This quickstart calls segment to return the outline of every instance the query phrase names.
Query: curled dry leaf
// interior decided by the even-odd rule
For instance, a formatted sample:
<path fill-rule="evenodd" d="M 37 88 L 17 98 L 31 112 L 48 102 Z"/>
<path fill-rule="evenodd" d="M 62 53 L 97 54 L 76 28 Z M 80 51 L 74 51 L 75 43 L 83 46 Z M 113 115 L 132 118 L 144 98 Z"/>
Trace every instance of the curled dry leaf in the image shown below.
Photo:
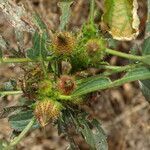
<path fill-rule="evenodd" d="M 127 1 L 121 0 L 105 0 L 105 4 L 104 13 L 102 19 L 102 24 L 103 24 L 108 27 L 107 30 L 113 37 L 114 39 L 121 40 L 132 40 L 136 38 L 138 36 L 139 32 L 139 23 L 140 25 L 139 17 L 137 13 L 138 5 L 137 0 L 125 0 Z"/>

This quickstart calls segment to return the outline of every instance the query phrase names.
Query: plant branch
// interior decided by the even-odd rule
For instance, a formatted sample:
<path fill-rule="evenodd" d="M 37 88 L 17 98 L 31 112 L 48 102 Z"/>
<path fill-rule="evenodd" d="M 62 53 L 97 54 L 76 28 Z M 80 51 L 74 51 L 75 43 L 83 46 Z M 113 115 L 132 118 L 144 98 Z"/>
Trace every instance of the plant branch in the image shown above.
<path fill-rule="evenodd" d="M 23 94 L 23 92 L 21 91 L 0 91 L 0 96 L 11 95 Z M 68 95 L 58 95 L 58 98 L 61 100 L 67 100 L 65 101 L 70 100 L 71 100 L 72 97 Z"/>
<path fill-rule="evenodd" d="M 34 62 L 39 62 L 42 60 L 40 59 L 35 59 L 35 60 L 28 58 L 0 58 L 0 64 L 3 63 L 21 63 Z M 50 61 L 54 58 L 52 56 L 48 56 L 44 61 Z"/>
<path fill-rule="evenodd" d="M 90 18 L 89 19 L 91 24 L 93 25 L 94 23 L 94 14 L 95 4 L 95 0 L 89 0 L 91 1 L 90 4 Z"/>
<path fill-rule="evenodd" d="M 122 52 L 118 52 L 118 51 L 106 48 L 105 52 L 109 54 L 117 56 L 128 59 L 132 60 L 143 61 L 143 59 L 146 57 L 144 56 L 136 56 L 131 54 L 127 54 Z"/>
<path fill-rule="evenodd" d="M 57 97 L 61 100 L 66 100 L 67 101 L 72 99 L 72 97 L 68 95 L 69 96 L 64 95 L 60 95 Z"/>
<path fill-rule="evenodd" d="M 11 149 L 9 148 L 13 147 L 19 143 L 24 137 L 31 128 L 33 125 L 35 121 L 35 117 L 34 119 L 33 117 L 29 123 L 25 128 L 20 134 L 20 135 L 12 140 L 8 146 L 7 148 L 6 146 L 6 150 Z"/>
<path fill-rule="evenodd" d="M 22 94 L 24 92 L 20 91 L 0 91 L 0 96 L 11 95 Z"/>

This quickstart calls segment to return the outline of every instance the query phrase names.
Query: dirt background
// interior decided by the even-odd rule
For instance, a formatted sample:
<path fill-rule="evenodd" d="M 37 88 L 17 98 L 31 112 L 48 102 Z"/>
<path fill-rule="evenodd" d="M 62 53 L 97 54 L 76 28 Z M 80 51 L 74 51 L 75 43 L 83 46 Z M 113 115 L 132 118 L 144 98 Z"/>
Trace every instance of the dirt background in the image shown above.
<path fill-rule="evenodd" d="M 128 83 L 119 88 L 111 89 L 91 94 L 89 98 L 92 100 L 89 106 L 85 106 L 85 110 L 89 112 L 93 117 L 97 118 L 101 122 L 104 129 L 108 137 L 109 150 L 150 150 L 150 109 L 149 105 L 145 100 L 141 93 L 137 82 L 133 83 Z M 27 135 L 21 142 L 17 147 L 16 150 L 63 150 L 67 149 L 68 145 L 67 141 L 64 136 L 58 136 L 57 131 L 53 126 L 49 125 L 44 129 L 39 129 L 32 132 Z M 11 1 L 19 5 L 23 4 L 29 14 L 33 12 L 33 11 L 37 11 L 46 23 L 49 29 L 54 30 L 58 29 L 59 21 L 60 11 L 57 5 L 58 1 L 54 0 L 18 0 L 14 1 Z M 77 30 L 83 23 L 88 17 L 89 11 L 89 4 L 88 0 L 75 0 L 75 1 L 72 7 L 72 13 L 69 25 L 69 30 Z M 0 35 L 1 35 L 11 42 L 10 48 L 16 48 L 15 40 L 14 35 L 14 30 L 11 25 L 0 10 Z M 7 81 L 11 78 L 12 79 L 17 79 L 21 75 L 19 65 L 10 64 L 8 65 L 0 65 L 0 83 Z M 144 35 L 144 27 L 146 19 L 146 1 L 139 0 L 139 15 L 141 19 L 140 31 L 140 35 L 136 41 L 133 41 L 138 44 L 142 41 Z M 9 125 L 7 119 L 0 119 L 0 140 L 5 139 L 9 140 L 11 135 L 12 130 Z M 13 106 L 17 102 L 18 96 L 8 96 L 0 100 L 0 108 L 7 106 Z M 120 42 L 118 45 L 118 49 L 123 51 L 128 52 L 133 43 L 129 42 Z M 113 65 L 125 65 L 128 61 L 120 59 L 116 57 L 109 57 L 110 63 Z M 85 150 L 88 149 L 85 144 L 80 138 L 76 137 L 76 139 L 79 145 L 81 150 Z M 96 0 L 96 4 L 99 12 L 103 12 L 103 5 L 102 0 Z M 95 22 L 99 22 L 100 18 L 98 16 Z M 9 52 L 5 51 L 5 56 L 9 55 Z M 29 40 L 26 40 L 26 45 L 28 45 Z"/>

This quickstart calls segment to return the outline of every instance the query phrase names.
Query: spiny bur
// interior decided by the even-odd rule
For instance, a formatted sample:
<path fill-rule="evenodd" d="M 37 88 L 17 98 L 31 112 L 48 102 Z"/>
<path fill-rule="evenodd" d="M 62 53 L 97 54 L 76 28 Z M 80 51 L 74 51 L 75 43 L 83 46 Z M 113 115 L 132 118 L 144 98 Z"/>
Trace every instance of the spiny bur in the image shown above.
<path fill-rule="evenodd" d="M 52 42 L 53 48 L 55 53 L 60 55 L 61 54 L 67 55 L 71 54 L 75 46 L 75 38 L 71 33 L 67 32 L 60 32 L 56 33 L 53 37 Z"/>
<path fill-rule="evenodd" d="M 39 88 L 38 92 L 39 96 L 50 96 L 52 93 L 52 82 L 49 80 L 45 79 L 45 80 L 40 81 L 38 85 L 38 90 Z"/>
<path fill-rule="evenodd" d="M 104 56 L 104 51 L 106 47 L 106 42 L 102 39 L 90 39 L 86 44 L 86 50 L 89 57 L 92 63 L 99 62 L 100 62 L 101 58 L 102 60 Z"/>
<path fill-rule="evenodd" d="M 40 125 L 43 127 L 46 126 L 52 119 L 52 121 L 57 119 L 60 116 L 61 112 L 61 111 L 63 108 L 62 104 L 58 102 L 48 98 L 46 98 L 42 100 L 37 102 L 36 105 L 34 112 L 35 116 L 37 119 Z"/>
<path fill-rule="evenodd" d="M 58 84 L 57 85 L 60 92 L 61 93 L 65 95 L 67 95 L 71 94 L 76 87 L 76 84 L 74 79 L 73 78 L 73 77 L 65 75 L 63 75 L 63 77 L 62 75 L 58 81 Z"/>

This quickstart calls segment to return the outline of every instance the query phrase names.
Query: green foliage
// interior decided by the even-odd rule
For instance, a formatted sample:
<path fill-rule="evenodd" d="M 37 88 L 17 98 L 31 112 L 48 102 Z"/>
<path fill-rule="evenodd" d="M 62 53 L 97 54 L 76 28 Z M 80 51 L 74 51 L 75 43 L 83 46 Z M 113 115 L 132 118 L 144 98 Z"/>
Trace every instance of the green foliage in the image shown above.
<path fill-rule="evenodd" d="M 150 34 L 149 36 L 150 32 L 150 0 L 147 1 L 148 5 L 148 15 L 146 28 L 146 32 L 145 35 L 146 33 L 146 38 L 143 43 L 142 46 L 142 54 L 145 56 L 150 55 Z M 143 94 L 148 102 L 150 102 L 150 80 L 143 80 L 145 81 L 140 81 L 140 86 L 143 93 Z M 150 58 L 148 59 L 147 60 L 147 61 L 150 66 Z M 150 73 L 150 70 L 149 71 Z"/>
<path fill-rule="evenodd" d="M 149 15 L 148 17 L 146 37 L 142 46 L 142 56 L 138 56 L 134 54 L 128 54 L 110 49 L 110 48 L 115 48 L 117 43 L 114 39 L 123 40 L 133 40 L 138 34 L 139 19 L 137 15 L 137 7 L 138 5 L 136 0 L 127 1 L 121 0 L 105 0 L 104 4 L 105 6 L 102 21 L 108 28 L 106 30 L 114 37 L 112 39 L 104 37 L 100 31 L 98 25 L 94 23 L 95 0 L 91 0 L 89 20 L 83 23 L 83 25 L 77 33 L 66 31 L 68 22 L 71 15 L 71 4 L 74 2 L 70 0 L 62 0 L 59 5 L 61 11 L 60 24 L 59 29 L 53 33 L 48 31 L 47 27 L 38 14 L 34 15 L 35 31 L 32 42 L 32 47 L 24 52 L 16 51 L 17 55 L 11 54 L 9 59 L 2 56 L 2 49 L 0 52 L 0 63 L 19 63 L 30 62 L 27 66 L 23 65 L 24 75 L 18 87 L 15 82 L 6 82 L 0 92 L 3 97 L 10 94 L 22 94 L 22 100 L 15 106 L 3 108 L 0 118 L 8 117 L 9 122 L 13 130 L 21 133 L 10 142 L 9 147 L 14 147 L 25 135 L 30 129 L 34 129 L 40 127 L 35 118 L 36 118 L 42 127 L 53 121 L 57 125 L 59 134 L 64 134 L 70 143 L 70 149 L 77 149 L 79 148 L 74 139 L 70 133 L 72 126 L 76 132 L 82 136 L 91 149 L 96 150 L 107 150 L 108 148 L 106 136 L 98 121 L 94 119 L 89 119 L 87 113 L 83 113 L 84 110 L 79 109 L 81 104 L 85 104 L 86 98 L 84 102 L 83 99 L 84 95 L 100 90 L 117 87 L 129 82 L 140 80 L 141 89 L 148 101 L 150 97 L 150 72 L 149 68 L 150 62 L 150 39 L 149 35 L 150 31 L 149 22 Z M 122 66 L 111 66 L 105 57 L 108 53 L 109 54 L 133 61 L 128 65 Z M 110 76 L 119 73 L 124 73 L 123 77 L 113 79 L 113 76 L 110 80 Z M 6 49 L 2 45 L 7 44 L 2 40 L 0 40 L 0 48 Z M 51 49 L 51 53 L 47 50 L 49 46 Z M 148 0 L 148 6 L 150 5 L 150 1 Z M 19 55 L 19 59 L 15 57 Z M 3 143 L 0 146 L 3 147 Z"/>
<path fill-rule="evenodd" d="M 17 131 L 21 131 L 25 129 L 25 128 L 29 123 L 33 117 L 34 115 L 33 116 L 33 112 L 32 110 L 28 110 L 26 111 L 21 111 L 20 113 L 12 115 L 9 117 L 9 122 L 12 128 Z M 32 129 L 35 129 L 39 127 L 38 123 L 36 121 L 32 127 Z"/>
<path fill-rule="evenodd" d="M 46 58 L 47 54 L 47 46 L 46 48 L 47 42 L 47 36 L 45 32 L 41 34 L 40 34 L 37 32 L 36 31 L 33 37 L 33 46 L 32 48 L 28 50 L 27 55 L 29 58 L 33 59 L 37 59 L 41 60 Z"/>
<path fill-rule="evenodd" d="M 98 91 L 96 90 L 101 90 L 114 87 L 119 86 L 127 82 L 131 82 L 135 80 L 136 77 L 137 80 L 141 80 L 148 79 L 150 77 L 150 73 L 149 69 L 148 69 L 144 67 L 139 67 L 141 68 L 137 68 L 133 69 L 129 72 L 123 77 L 120 79 L 116 80 L 112 82 L 111 80 L 107 78 L 102 78 L 101 76 L 94 78 L 96 77 L 90 78 L 89 82 L 86 78 L 86 82 L 82 81 L 83 83 L 84 84 L 80 84 L 76 90 L 74 92 L 72 96 L 74 97 L 84 95 L 82 94 L 87 94 L 91 92 Z"/>
<path fill-rule="evenodd" d="M 77 130 L 81 133 L 85 140 L 90 146 L 92 149 L 101 150 L 107 150 L 108 148 L 106 138 L 106 136 L 98 121 L 94 119 L 95 120 L 90 121 L 85 117 L 87 116 L 82 116 L 78 118 L 77 119 L 76 124 Z M 90 128 L 93 127 L 93 129 Z"/>
<path fill-rule="evenodd" d="M 106 136 L 102 128 L 101 127 L 100 123 L 96 120 L 94 119 L 90 120 L 88 119 L 88 115 L 89 114 L 78 111 L 77 112 L 72 110 L 68 108 L 67 109 L 63 111 L 63 115 L 62 116 L 58 121 L 58 128 L 59 134 L 63 133 L 67 134 L 68 139 L 70 137 L 69 132 L 69 128 L 74 127 L 77 133 L 80 133 L 82 137 L 83 137 L 87 144 L 89 144 L 89 145 L 91 149 L 102 150 L 107 150 L 108 148 L 107 142 L 106 140 Z M 72 138 L 72 144 L 71 142 L 70 148 L 74 149 L 77 145 L 78 146 Z M 70 127 L 68 126 L 71 125 Z"/>
<path fill-rule="evenodd" d="M 45 31 L 47 30 L 47 27 L 46 26 L 38 14 L 34 14 L 34 21 L 36 25 L 37 25 L 40 30 Z"/>
<path fill-rule="evenodd" d="M 62 15 L 61 13 L 60 22 L 59 30 L 60 28 L 60 30 L 64 30 L 69 20 L 71 14 L 71 10 L 70 7 L 73 2 L 69 0 L 67 0 L 59 2 L 58 6 L 60 7 Z"/>
<path fill-rule="evenodd" d="M 6 107 L 1 110 L 0 115 L 0 119 L 3 118 L 5 118 L 11 115 L 11 114 L 15 114 L 19 112 L 21 110 L 25 109 L 25 107 L 23 106 L 12 106 L 10 107 Z"/>

